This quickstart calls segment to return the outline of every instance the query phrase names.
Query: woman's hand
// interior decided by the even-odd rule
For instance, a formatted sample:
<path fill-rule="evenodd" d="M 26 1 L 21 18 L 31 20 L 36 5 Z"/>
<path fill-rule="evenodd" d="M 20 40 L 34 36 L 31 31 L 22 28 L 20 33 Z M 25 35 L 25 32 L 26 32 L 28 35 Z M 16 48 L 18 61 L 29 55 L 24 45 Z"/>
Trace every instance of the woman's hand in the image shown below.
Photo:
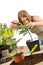
<path fill-rule="evenodd" d="M 29 22 L 29 24 L 28 25 L 33 27 L 34 25 L 35 27 L 35 23 L 33 22 Z"/>
<path fill-rule="evenodd" d="M 35 23 L 33 22 L 28 22 L 30 23 L 26 25 L 30 27 L 33 28 L 35 25 Z"/>
<path fill-rule="evenodd" d="M 43 26 L 43 21 L 39 21 L 37 22 L 29 22 L 28 26 L 32 27 L 37 26 Z"/>
<path fill-rule="evenodd" d="M 19 25 L 13 23 L 18 23 L 18 20 L 13 20 L 10 25 L 9 27 L 13 29 L 17 27 Z"/>

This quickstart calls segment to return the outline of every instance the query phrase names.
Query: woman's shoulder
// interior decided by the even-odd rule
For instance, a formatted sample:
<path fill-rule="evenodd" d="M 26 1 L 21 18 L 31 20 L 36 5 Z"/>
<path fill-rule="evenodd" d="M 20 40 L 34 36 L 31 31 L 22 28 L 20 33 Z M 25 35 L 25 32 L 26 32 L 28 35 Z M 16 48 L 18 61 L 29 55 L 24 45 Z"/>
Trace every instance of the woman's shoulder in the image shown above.
<path fill-rule="evenodd" d="M 41 18 L 39 16 L 32 16 L 33 19 Z"/>
<path fill-rule="evenodd" d="M 32 16 L 32 18 L 33 22 L 37 22 L 38 21 L 42 19 L 38 16 Z"/>

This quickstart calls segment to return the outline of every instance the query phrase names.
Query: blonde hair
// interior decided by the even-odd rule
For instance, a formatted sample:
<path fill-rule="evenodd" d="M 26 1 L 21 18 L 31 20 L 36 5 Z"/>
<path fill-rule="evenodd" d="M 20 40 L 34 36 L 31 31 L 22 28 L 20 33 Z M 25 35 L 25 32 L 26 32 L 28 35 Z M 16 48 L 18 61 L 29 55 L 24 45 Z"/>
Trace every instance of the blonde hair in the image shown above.
<path fill-rule="evenodd" d="M 29 21 L 30 22 L 32 18 L 31 19 L 31 15 L 27 12 L 28 11 L 22 10 L 18 12 L 18 18 L 19 22 L 23 24 L 21 20 L 21 17 L 27 17 L 27 18 Z"/>

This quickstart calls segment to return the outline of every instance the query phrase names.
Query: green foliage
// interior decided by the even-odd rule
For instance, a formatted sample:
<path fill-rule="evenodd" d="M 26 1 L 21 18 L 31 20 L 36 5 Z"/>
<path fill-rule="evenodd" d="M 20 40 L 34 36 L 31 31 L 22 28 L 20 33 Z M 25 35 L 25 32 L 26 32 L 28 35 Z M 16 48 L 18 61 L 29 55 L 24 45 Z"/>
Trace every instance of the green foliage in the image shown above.
<path fill-rule="evenodd" d="M 21 39 L 17 40 L 13 38 L 14 36 L 14 29 L 12 29 L 8 28 L 6 24 L 2 25 L 1 23 L 0 27 L 1 25 L 0 30 L 0 45 L 9 45 L 10 46 L 10 50 L 11 49 L 17 48 L 17 44 L 20 40 Z"/>
<path fill-rule="evenodd" d="M 28 31 L 28 30 L 32 28 L 28 26 L 26 26 L 21 24 L 21 26 L 20 24 L 17 28 L 17 32 L 19 29 L 19 34 L 24 34 L 25 35 Z"/>

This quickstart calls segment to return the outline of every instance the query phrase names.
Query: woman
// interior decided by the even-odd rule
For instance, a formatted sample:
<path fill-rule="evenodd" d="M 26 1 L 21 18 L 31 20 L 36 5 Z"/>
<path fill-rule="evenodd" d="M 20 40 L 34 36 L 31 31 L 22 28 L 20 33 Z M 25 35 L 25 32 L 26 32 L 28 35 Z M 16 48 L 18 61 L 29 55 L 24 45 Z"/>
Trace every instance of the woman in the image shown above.
<path fill-rule="evenodd" d="M 23 34 L 20 35 L 18 34 L 19 32 L 15 32 L 14 36 L 16 39 L 19 39 L 22 38 L 18 44 L 17 44 L 22 46 L 22 45 L 26 45 L 26 42 L 27 40 L 31 40 L 31 37 L 30 37 L 29 33 L 26 34 L 24 37 Z M 19 24 L 18 25 L 19 21 L 15 20 L 11 22 L 11 24 L 10 24 L 10 28 L 13 28 L 13 29 L 16 28 Z M 37 40 L 38 39 L 38 36 L 36 34 L 33 33 L 31 33 L 32 37 L 33 40 Z M 25 24 L 22 23 L 24 26 Z M 19 18 L 18 18 L 19 19 Z M 21 22 L 20 22 L 21 23 Z M 29 23 L 29 22 L 28 22 Z M 25 40 L 24 40 L 25 39 Z M 23 43 L 22 43 L 23 42 Z"/>
<path fill-rule="evenodd" d="M 32 32 L 36 33 L 37 35 L 38 33 L 39 39 L 43 40 L 43 20 L 38 16 L 31 16 L 27 11 L 23 10 L 22 10 L 18 12 L 18 18 L 19 22 L 23 24 L 24 25 L 28 25 L 26 26 L 32 27 Z"/>
<path fill-rule="evenodd" d="M 43 20 L 38 16 L 31 16 L 27 11 L 23 10 L 22 10 L 18 12 L 18 16 L 19 22 L 25 25 L 34 26 L 43 26 Z"/>

